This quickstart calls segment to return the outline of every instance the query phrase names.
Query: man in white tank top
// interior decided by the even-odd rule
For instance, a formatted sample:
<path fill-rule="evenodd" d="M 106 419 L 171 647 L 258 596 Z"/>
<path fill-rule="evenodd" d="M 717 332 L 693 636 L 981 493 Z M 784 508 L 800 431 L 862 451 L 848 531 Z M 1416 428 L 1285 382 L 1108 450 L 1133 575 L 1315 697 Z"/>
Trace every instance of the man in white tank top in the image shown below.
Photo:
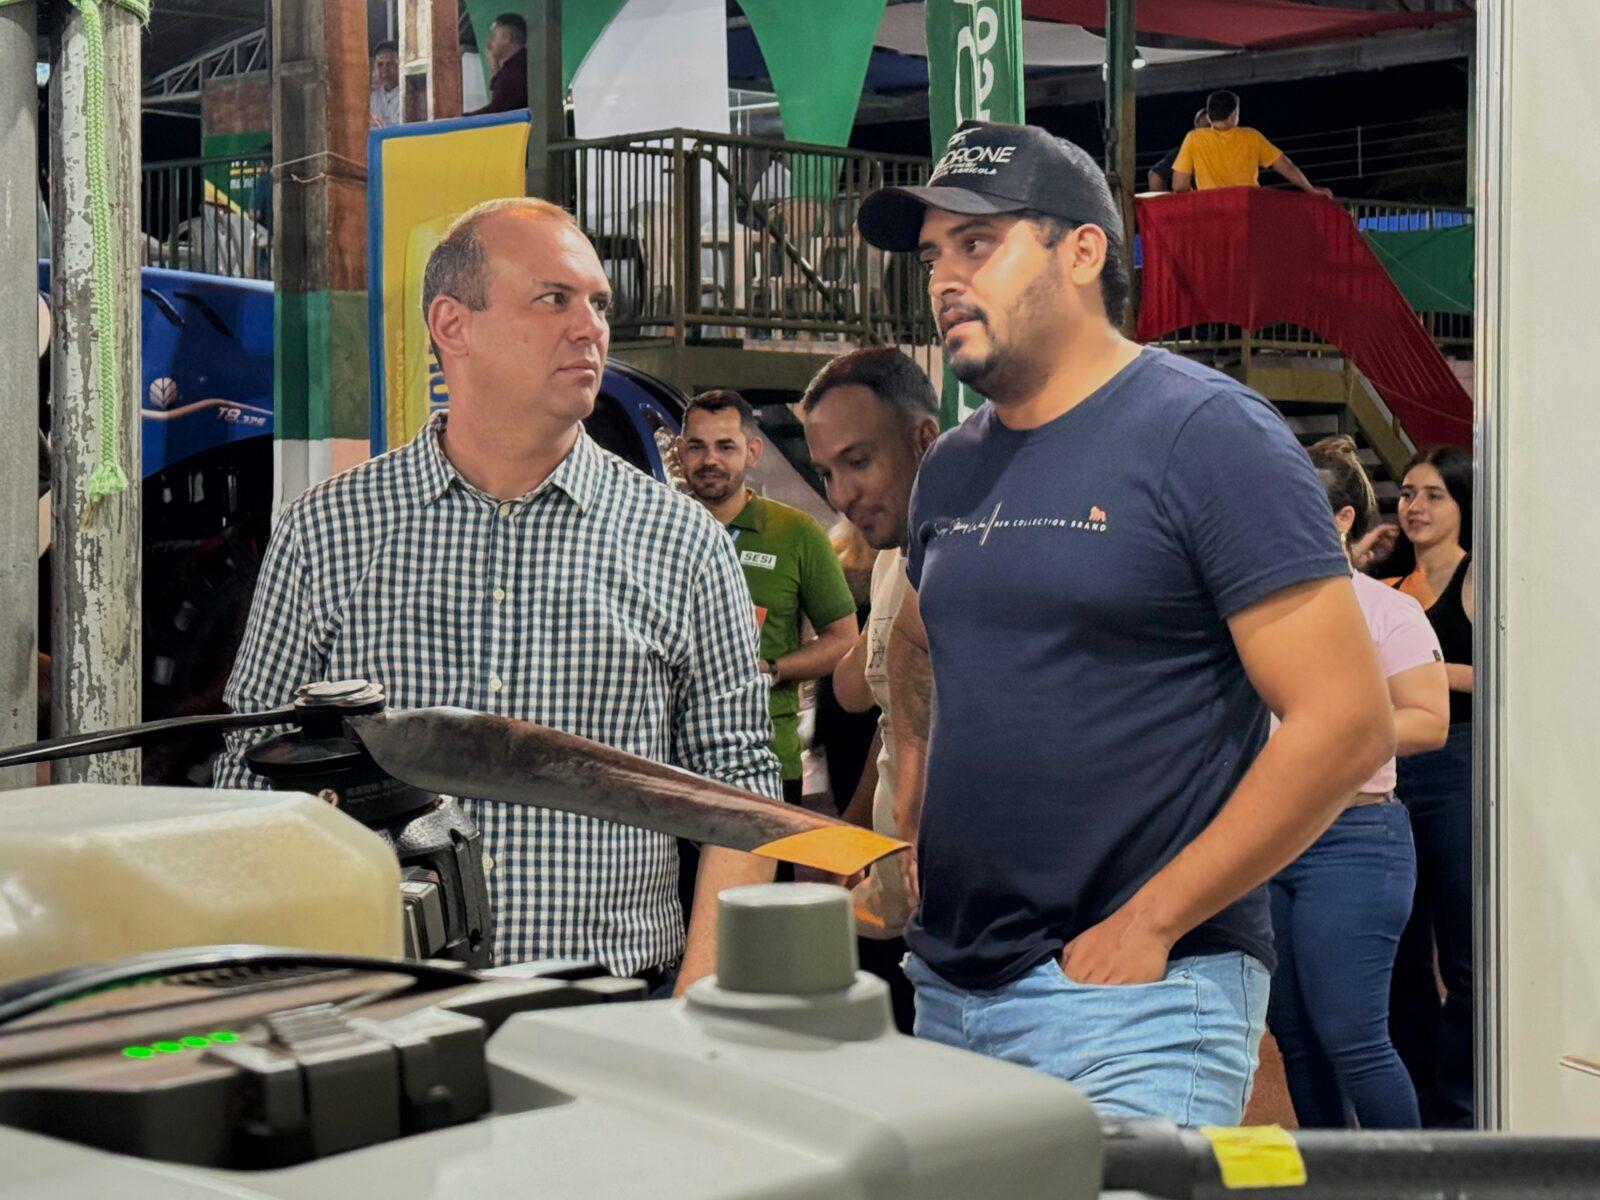
<path fill-rule="evenodd" d="M 835 695 L 848 711 L 866 711 L 875 704 L 880 710 L 876 772 L 868 770 L 846 816 L 864 823 L 869 819 L 866 801 L 870 795 L 870 822 L 876 830 L 897 836 L 905 823 L 894 804 L 895 748 L 889 724 L 888 639 L 906 584 L 904 553 L 910 494 L 922 456 L 938 435 L 938 400 L 927 372 L 897 349 L 864 349 L 837 358 L 815 376 L 802 399 L 802 417 L 811 458 L 832 503 L 879 553 L 873 571 L 870 616 L 859 639 L 834 672 Z M 855 890 L 863 933 L 896 936 L 910 909 L 896 855 L 896 869 L 877 872 Z M 871 925 L 873 916 L 884 923 L 881 929 Z"/>

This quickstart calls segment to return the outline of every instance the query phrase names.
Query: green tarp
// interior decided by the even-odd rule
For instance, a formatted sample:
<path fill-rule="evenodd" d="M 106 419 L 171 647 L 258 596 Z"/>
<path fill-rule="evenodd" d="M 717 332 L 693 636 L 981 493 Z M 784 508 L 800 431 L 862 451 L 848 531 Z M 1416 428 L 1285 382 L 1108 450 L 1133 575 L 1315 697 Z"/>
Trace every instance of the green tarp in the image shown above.
<path fill-rule="evenodd" d="M 1419 312 L 1470 314 L 1474 311 L 1474 226 L 1468 224 L 1444 229 L 1408 231 L 1365 231 L 1364 235 L 1376 256 L 1388 272 L 1412 308 Z"/>

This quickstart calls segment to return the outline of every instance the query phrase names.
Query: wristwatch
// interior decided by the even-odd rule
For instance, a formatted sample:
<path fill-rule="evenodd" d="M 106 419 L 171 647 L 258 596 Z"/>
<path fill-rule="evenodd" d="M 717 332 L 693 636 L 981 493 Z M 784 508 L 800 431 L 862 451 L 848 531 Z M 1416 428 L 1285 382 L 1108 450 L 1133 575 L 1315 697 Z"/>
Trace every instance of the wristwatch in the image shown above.
<path fill-rule="evenodd" d="M 779 682 L 778 677 L 778 665 L 776 660 L 768 659 L 761 660 L 761 669 L 763 674 L 767 675 L 772 684 L 776 685 Z"/>

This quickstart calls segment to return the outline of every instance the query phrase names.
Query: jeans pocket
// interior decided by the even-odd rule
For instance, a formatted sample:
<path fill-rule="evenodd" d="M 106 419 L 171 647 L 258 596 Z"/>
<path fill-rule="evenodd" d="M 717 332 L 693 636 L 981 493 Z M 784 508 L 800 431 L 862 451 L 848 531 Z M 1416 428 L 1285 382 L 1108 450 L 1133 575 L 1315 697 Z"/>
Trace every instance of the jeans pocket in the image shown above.
<path fill-rule="evenodd" d="M 1158 980 L 1131 984 L 1124 983 L 1104 984 L 1079 982 L 1067 975 L 1059 959 L 1050 959 L 1045 965 L 1053 972 L 1054 980 L 1066 989 L 1088 992 L 1118 992 L 1131 993 L 1184 981 L 1189 977 L 1185 968 L 1174 968 L 1170 963 L 1163 978 Z"/>

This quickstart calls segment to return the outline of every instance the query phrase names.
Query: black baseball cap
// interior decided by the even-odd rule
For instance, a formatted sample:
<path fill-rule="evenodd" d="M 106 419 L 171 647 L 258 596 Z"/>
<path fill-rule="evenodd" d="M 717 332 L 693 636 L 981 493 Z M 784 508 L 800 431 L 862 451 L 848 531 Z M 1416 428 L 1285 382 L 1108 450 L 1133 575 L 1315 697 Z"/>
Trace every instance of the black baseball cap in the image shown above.
<path fill-rule="evenodd" d="M 1102 171 L 1087 151 L 1036 126 L 965 121 L 952 136 L 927 185 L 883 188 L 868 195 L 856 220 L 861 234 L 872 246 L 891 251 L 915 250 L 926 208 L 971 215 L 1010 213 L 1032 210 L 1077 224 L 1096 224 L 1118 242 L 1123 238 L 1122 220 Z"/>

